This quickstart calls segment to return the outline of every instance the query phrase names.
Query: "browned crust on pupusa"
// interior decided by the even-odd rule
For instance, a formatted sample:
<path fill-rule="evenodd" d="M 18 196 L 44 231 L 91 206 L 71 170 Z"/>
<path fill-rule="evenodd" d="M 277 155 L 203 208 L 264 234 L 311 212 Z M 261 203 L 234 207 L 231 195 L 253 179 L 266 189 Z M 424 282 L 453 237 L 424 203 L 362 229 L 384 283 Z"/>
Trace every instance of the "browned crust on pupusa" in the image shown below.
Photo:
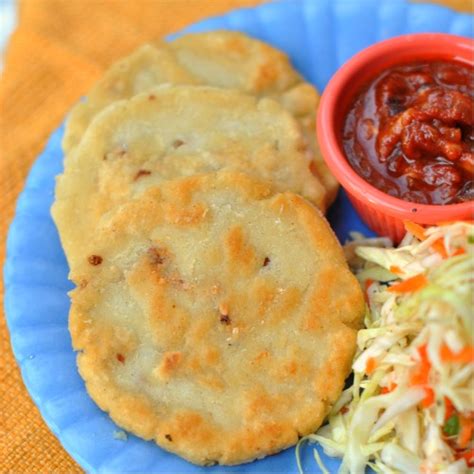
<path fill-rule="evenodd" d="M 185 35 L 168 44 L 175 53 L 180 65 L 206 84 L 237 88 L 256 95 L 271 97 L 281 104 L 298 120 L 305 137 L 305 146 L 312 163 L 311 170 L 321 181 L 326 189 L 325 204 L 324 208 L 328 208 L 337 195 L 338 183 L 329 170 L 322 156 L 316 137 L 316 116 L 320 97 L 314 86 L 303 79 L 293 68 L 286 54 L 261 41 L 248 37 L 238 32 L 218 31 L 205 33 L 193 33 Z"/>
<path fill-rule="evenodd" d="M 169 43 L 159 42 L 144 45 L 110 67 L 99 82 L 92 88 L 86 100 L 79 103 L 73 108 L 67 120 L 63 146 L 66 155 L 65 166 L 73 159 L 73 151 L 81 140 L 88 126 L 99 112 L 117 100 L 127 99 L 161 84 L 198 84 L 238 89 L 259 97 L 270 97 L 282 104 L 298 121 L 305 136 L 304 146 L 313 165 L 311 169 L 327 190 L 324 200 L 324 209 L 333 203 L 339 185 L 325 164 L 316 141 L 315 121 L 319 100 L 319 93 L 295 71 L 286 54 L 263 42 L 238 32 L 221 30 L 209 32 L 186 34 Z M 152 93 L 149 100 L 155 100 Z"/>
<path fill-rule="evenodd" d="M 87 128 L 97 114 L 115 101 L 130 98 L 138 93 L 146 91 L 158 85 L 167 83 L 184 84 L 197 84 L 201 82 L 193 77 L 188 71 L 178 64 L 174 55 L 163 42 L 155 45 L 147 44 L 140 47 L 128 56 L 121 59 L 111 66 L 89 92 L 87 98 L 75 105 L 68 116 L 62 145 L 65 153 L 65 166 L 69 162 L 71 153 L 81 140 Z"/>
<path fill-rule="evenodd" d="M 90 125 L 75 153 L 75 158 L 65 168 L 64 173 L 57 178 L 56 200 L 52 208 L 52 214 L 59 231 L 62 244 L 71 267 L 75 265 L 101 217 L 115 207 L 138 195 L 151 186 L 159 185 L 164 181 L 186 176 L 209 172 L 224 168 L 241 171 L 271 182 L 281 191 L 287 190 L 301 194 L 320 208 L 324 208 L 326 191 L 320 181 L 310 173 L 309 159 L 302 149 L 304 138 L 296 121 L 290 113 L 272 99 L 255 97 L 239 91 L 201 86 L 182 86 L 160 86 L 126 100 L 115 102 L 100 113 Z M 148 100 L 151 93 L 155 100 Z"/>
<path fill-rule="evenodd" d="M 365 307 L 359 285 L 347 267 L 341 248 L 322 214 L 301 197 L 290 193 L 276 194 L 270 185 L 239 173 L 223 172 L 175 181 L 150 189 L 103 220 L 86 254 L 101 255 L 102 265 L 79 264 L 71 275 L 75 282 L 89 281 L 71 293 L 70 330 L 79 368 L 91 396 L 120 426 L 144 438 L 155 440 L 160 446 L 198 464 L 239 464 L 274 453 L 295 444 L 299 437 L 317 429 L 340 394 L 355 350 L 356 334 Z M 229 325 L 221 322 L 222 315 L 229 316 Z"/>

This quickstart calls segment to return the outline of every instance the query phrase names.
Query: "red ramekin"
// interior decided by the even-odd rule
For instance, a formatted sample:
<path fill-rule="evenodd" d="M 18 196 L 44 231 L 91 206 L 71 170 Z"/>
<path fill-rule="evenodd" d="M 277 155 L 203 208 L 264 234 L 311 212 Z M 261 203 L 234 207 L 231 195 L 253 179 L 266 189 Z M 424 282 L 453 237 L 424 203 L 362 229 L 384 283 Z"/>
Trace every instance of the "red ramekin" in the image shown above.
<path fill-rule="evenodd" d="M 359 176 L 346 159 L 340 139 L 345 116 L 356 94 L 383 70 L 391 67 L 416 61 L 431 60 L 456 60 L 473 66 L 474 60 L 474 42 L 467 38 L 446 34 L 424 33 L 399 36 L 376 44 L 355 55 L 340 68 L 329 82 L 322 96 L 317 119 L 317 135 L 323 156 L 330 170 L 346 191 L 357 212 L 370 228 L 378 234 L 391 237 L 394 242 L 399 242 L 406 233 L 402 221 L 409 220 L 421 224 L 434 224 L 445 221 L 472 219 L 474 214 L 474 202 L 445 205 L 428 205 L 409 202 L 393 197 L 377 189 Z"/>

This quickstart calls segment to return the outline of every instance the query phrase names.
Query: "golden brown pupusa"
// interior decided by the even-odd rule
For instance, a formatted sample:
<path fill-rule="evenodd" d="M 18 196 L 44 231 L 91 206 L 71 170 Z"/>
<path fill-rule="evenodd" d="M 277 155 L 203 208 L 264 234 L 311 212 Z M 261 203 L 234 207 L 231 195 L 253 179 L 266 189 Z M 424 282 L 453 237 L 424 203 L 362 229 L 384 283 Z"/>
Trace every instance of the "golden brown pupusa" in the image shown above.
<path fill-rule="evenodd" d="M 168 47 L 174 52 L 179 64 L 196 78 L 206 84 L 228 88 L 236 88 L 261 97 L 270 97 L 277 101 L 297 119 L 304 134 L 306 148 L 311 161 L 311 170 L 320 179 L 326 190 L 325 209 L 335 200 L 339 184 L 326 166 L 316 139 L 316 115 L 319 104 L 319 95 L 314 86 L 304 80 L 293 68 L 287 56 L 281 51 L 263 42 L 234 31 L 214 31 L 212 32 L 186 34 L 169 43 Z"/>
<path fill-rule="evenodd" d="M 73 150 L 77 147 L 94 117 L 103 109 L 118 100 L 127 99 L 162 84 L 173 84 L 204 85 L 241 90 L 258 97 L 270 97 L 277 101 L 298 120 L 305 138 L 305 147 L 312 164 L 312 171 L 325 187 L 324 207 L 328 207 L 337 194 L 338 184 L 325 164 L 316 141 L 315 118 L 320 99 L 316 89 L 297 73 L 284 53 L 263 42 L 239 32 L 219 30 L 210 32 L 186 34 L 168 43 L 146 44 L 111 66 L 101 79 L 90 91 L 86 100 L 76 104 L 68 118 L 63 143 L 66 167 L 74 158 Z"/>
<path fill-rule="evenodd" d="M 290 193 L 276 194 L 270 185 L 233 171 L 185 178 L 151 189 L 105 217 L 71 276 L 79 286 L 72 293 L 70 327 L 74 348 L 79 351 L 78 366 L 93 400 L 124 428 L 198 464 L 236 464 L 275 453 L 295 443 L 299 436 L 316 430 L 341 391 L 355 348 L 356 329 L 361 321 L 364 305 L 360 288 L 347 267 L 341 249 L 323 216 L 301 197 Z"/>
<path fill-rule="evenodd" d="M 140 194 L 149 187 L 159 185 L 166 180 L 224 169 L 237 170 L 270 181 L 281 191 L 289 190 L 303 195 L 323 209 L 325 200 L 325 189 L 317 178 L 310 172 L 308 159 L 304 151 L 303 138 L 300 128 L 292 115 L 272 99 L 257 99 L 240 91 L 199 86 L 161 86 L 129 99 L 116 102 L 100 113 L 90 125 L 80 145 L 76 148 L 74 160 L 68 163 L 63 174 L 57 178 L 56 197 L 52 212 L 69 263 L 72 269 L 102 216 L 117 206 Z M 169 212 L 174 213 L 173 204 L 169 203 Z"/>

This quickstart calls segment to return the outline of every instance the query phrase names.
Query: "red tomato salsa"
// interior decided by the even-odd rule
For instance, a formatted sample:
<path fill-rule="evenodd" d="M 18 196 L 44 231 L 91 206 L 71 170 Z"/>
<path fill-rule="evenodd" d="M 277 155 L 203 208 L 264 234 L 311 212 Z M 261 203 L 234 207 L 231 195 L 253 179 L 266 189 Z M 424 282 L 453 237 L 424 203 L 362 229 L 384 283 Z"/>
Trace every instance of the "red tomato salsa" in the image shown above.
<path fill-rule="evenodd" d="M 448 204 L 474 200 L 474 67 L 452 61 L 437 61 L 433 62 L 418 62 L 394 67 L 383 72 L 359 93 L 352 105 L 345 120 L 342 132 L 342 140 L 345 153 L 351 165 L 360 176 L 379 189 L 391 195 L 407 201 L 425 204 Z"/>

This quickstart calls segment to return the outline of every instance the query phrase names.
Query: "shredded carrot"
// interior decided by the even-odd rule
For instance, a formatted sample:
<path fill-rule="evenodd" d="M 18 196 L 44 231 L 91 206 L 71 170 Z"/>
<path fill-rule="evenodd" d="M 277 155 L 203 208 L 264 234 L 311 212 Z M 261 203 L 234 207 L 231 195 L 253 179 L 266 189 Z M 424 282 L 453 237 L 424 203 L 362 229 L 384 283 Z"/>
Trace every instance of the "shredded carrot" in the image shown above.
<path fill-rule="evenodd" d="M 439 254 L 440 254 L 442 258 L 446 258 L 449 257 L 444 244 L 444 240 L 443 238 L 439 238 L 433 243 L 431 247 Z"/>
<path fill-rule="evenodd" d="M 371 357 L 370 356 L 367 360 L 366 365 L 366 373 L 369 375 L 371 375 L 375 370 L 377 366 L 377 361 L 375 358 Z"/>
<path fill-rule="evenodd" d="M 418 369 L 412 373 L 410 379 L 410 385 L 424 385 L 427 383 L 428 379 L 429 373 L 420 369 Z"/>
<path fill-rule="evenodd" d="M 420 359 L 422 362 L 429 361 L 428 356 L 427 347 L 427 343 L 426 343 L 424 344 L 423 344 L 417 348 L 417 351 L 420 357 Z"/>
<path fill-rule="evenodd" d="M 420 362 L 415 368 L 411 375 L 410 380 L 410 385 L 425 385 L 428 383 L 429 373 L 431 369 L 431 363 L 428 357 L 427 350 L 427 345 L 425 344 L 418 348 L 418 352 L 420 357 Z"/>
<path fill-rule="evenodd" d="M 415 370 L 411 375 L 410 380 L 410 385 L 423 385 L 427 380 L 427 374 L 426 374 L 419 370 Z"/>
<path fill-rule="evenodd" d="M 435 397 L 433 389 L 429 387 L 424 387 L 425 394 L 425 398 L 421 401 L 421 406 L 424 408 L 428 408 L 434 403 L 435 399 Z"/>
<path fill-rule="evenodd" d="M 386 394 L 391 392 L 397 388 L 397 384 L 392 382 L 388 387 L 382 387 L 380 393 L 382 394 Z"/>
<path fill-rule="evenodd" d="M 466 252 L 465 248 L 459 247 L 453 252 L 452 256 L 456 256 L 465 254 Z"/>
<path fill-rule="evenodd" d="M 447 344 L 443 344 L 440 349 L 440 357 L 443 362 L 450 363 L 474 363 L 474 346 L 466 346 L 460 351 L 456 353 L 451 350 Z"/>
<path fill-rule="evenodd" d="M 424 287 L 428 282 L 427 277 L 423 274 L 420 274 L 397 283 L 389 287 L 388 290 L 390 292 L 403 293 L 416 291 Z"/>
<path fill-rule="evenodd" d="M 365 299 L 367 303 L 369 302 L 368 295 L 368 290 L 371 285 L 374 281 L 373 279 L 367 279 L 365 282 L 365 291 L 364 293 Z"/>
<path fill-rule="evenodd" d="M 422 226 L 411 221 L 404 221 L 404 226 L 406 231 L 411 233 L 412 234 L 421 241 L 425 240 L 426 237 L 425 230 Z"/>
<path fill-rule="evenodd" d="M 455 411 L 454 405 L 448 397 L 444 397 L 445 407 L 445 414 L 444 421 L 445 421 L 450 418 Z"/>
<path fill-rule="evenodd" d="M 397 275 L 403 275 L 404 271 L 399 268 L 401 267 L 395 266 L 390 266 L 389 271 L 394 274 Z"/>
<path fill-rule="evenodd" d="M 465 459 L 465 460 L 469 467 L 472 467 L 474 464 L 474 448 L 473 448 L 468 451 L 463 453 L 458 454 L 456 457 L 456 459 Z"/>
<path fill-rule="evenodd" d="M 474 424 L 470 419 L 460 416 L 460 430 L 458 438 L 458 443 L 461 448 L 466 448 L 469 443 L 471 439 L 474 428 Z"/>

